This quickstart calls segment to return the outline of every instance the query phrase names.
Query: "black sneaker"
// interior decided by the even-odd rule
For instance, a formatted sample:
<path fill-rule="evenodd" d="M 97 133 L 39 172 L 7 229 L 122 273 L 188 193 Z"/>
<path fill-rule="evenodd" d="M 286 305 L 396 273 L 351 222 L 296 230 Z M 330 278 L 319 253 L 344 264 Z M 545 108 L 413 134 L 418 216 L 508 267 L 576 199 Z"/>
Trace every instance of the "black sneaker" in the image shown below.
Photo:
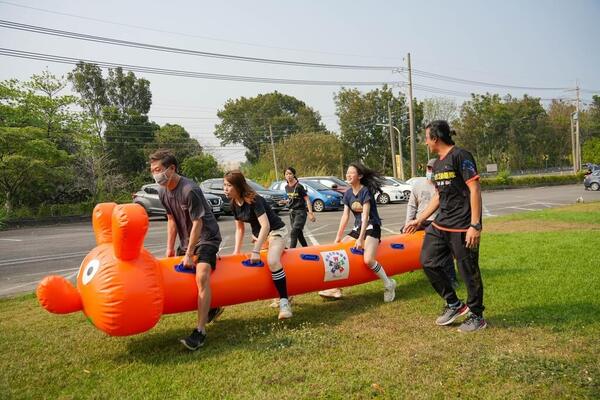
<path fill-rule="evenodd" d="M 462 302 L 456 307 L 451 307 L 447 305 L 444 308 L 442 313 L 436 320 L 436 324 L 442 326 L 448 325 L 455 321 L 458 317 L 466 314 L 469 310 L 468 306 Z"/>
<path fill-rule="evenodd" d="M 469 317 L 459 326 L 458 330 L 463 333 L 469 333 L 484 329 L 488 326 L 484 318 L 471 313 Z"/>
<path fill-rule="evenodd" d="M 223 307 L 218 307 L 214 308 L 211 308 L 208 313 L 208 316 L 207 323 L 210 323 L 214 321 L 223 313 L 224 309 Z"/>
<path fill-rule="evenodd" d="M 180 342 L 187 348 L 192 351 L 196 350 L 203 346 L 206 339 L 206 334 L 201 332 L 196 329 L 194 329 L 190 335 L 190 336 L 185 339 L 181 339 Z"/>

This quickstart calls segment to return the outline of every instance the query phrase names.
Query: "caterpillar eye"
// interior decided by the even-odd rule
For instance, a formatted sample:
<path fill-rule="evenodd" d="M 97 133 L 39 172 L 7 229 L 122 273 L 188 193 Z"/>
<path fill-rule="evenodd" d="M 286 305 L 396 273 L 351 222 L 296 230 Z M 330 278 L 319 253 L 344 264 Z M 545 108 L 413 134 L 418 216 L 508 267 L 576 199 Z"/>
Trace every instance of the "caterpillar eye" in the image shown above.
<path fill-rule="evenodd" d="M 91 281 L 99 269 L 100 265 L 100 262 L 96 259 L 92 259 L 86 266 L 83 270 L 82 281 L 83 284 L 86 285 Z"/>

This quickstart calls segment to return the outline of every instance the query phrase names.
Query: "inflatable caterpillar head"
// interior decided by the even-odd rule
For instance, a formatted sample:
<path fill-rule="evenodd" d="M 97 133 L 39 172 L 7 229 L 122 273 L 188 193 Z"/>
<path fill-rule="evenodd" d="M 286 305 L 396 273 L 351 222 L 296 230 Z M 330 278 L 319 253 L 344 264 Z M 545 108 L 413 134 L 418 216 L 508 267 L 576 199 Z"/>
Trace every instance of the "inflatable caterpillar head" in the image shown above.
<path fill-rule="evenodd" d="M 102 203 L 95 207 L 92 217 L 97 246 L 85 257 L 78 271 L 76 288 L 62 276 L 47 276 L 39 285 L 36 292 L 40 304 L 47 310 L 53 313 L 63 314 L 82 310 L 97 328 L 113 336 L 123 336 L 143 332 L 153 327 L 158 321 L 163 311 L 164 299 L 162 277 L 160 273 L 158 260 L 149 252 L 143 248 L 143 241 L 148 229 L 148 217 L 142 206 L 135 204 Z"/>

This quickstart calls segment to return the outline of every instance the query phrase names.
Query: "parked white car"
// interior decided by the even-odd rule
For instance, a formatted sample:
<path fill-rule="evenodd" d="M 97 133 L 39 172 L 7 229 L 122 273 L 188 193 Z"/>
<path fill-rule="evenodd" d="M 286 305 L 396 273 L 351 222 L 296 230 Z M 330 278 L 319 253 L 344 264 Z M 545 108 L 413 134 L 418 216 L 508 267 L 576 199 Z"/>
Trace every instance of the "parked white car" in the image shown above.
<path fill-rule="evenodd" d="M 408 201 L 409 198 L 412 191 L 412 185 L 397 178 L 396 178 L 389 176 L 384 177 L 398 190 L 402 192 L 404 196 L 404 200 Z"/>
<path fill-rule="evenodd" d="M 388 179 L 385 179 L 384 185 L 381 188 L 383 193 L 378 193 L 376 197 L 376 201 L 381 204 L 387 204 L 391 202 L 395 202 L 404 201 L 408 199 L 403 192 L 398 186 L 395 182 Z"/>

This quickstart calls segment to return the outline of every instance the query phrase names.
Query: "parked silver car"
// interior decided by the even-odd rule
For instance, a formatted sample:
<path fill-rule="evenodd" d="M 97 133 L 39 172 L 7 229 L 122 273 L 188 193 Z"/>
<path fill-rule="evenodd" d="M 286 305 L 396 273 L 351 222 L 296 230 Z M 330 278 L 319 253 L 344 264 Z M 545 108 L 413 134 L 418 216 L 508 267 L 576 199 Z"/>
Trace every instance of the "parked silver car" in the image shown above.
<path fill-rule="evenodd" d="M 143 185 L 141 189 L 137 192 L 132 194 L 133 202 L 142 205 L 145 209 L 149 217 L 150 216 L 166 216 L 166 211 L 159 199 L 158 192 L 159 185 L 155 183 L 153 184 L 149 184 Z M 208 193 L 204 193 L 204 196 L 211 206 L 213 213 L 217 219 L 223 214 L 223 203 L 220 197 Z"/>
<path fill-rule="evenodd" d="M 600 169 L 598 169 L 593 172 L 586 175 L 584 179 L 584 186 L 586 190 L 589 189 L 596 191 L 600 190 Z"/>

